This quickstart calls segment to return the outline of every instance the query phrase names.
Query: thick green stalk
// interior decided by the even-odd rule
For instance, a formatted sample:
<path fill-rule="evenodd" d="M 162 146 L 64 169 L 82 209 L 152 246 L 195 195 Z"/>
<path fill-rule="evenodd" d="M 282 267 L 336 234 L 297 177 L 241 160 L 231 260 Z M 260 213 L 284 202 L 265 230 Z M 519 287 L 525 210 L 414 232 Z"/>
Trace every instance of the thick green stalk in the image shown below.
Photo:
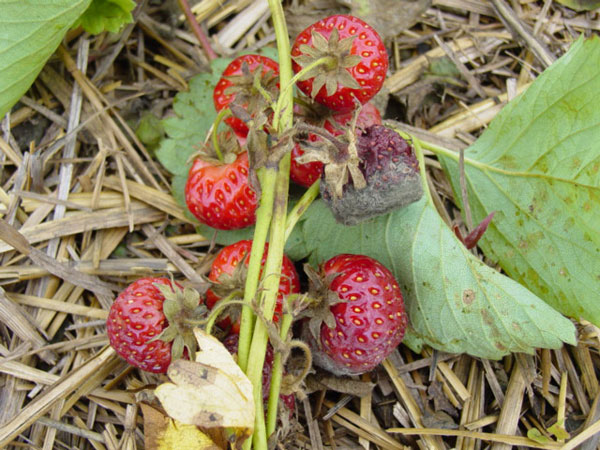
<path fill-rule="evenodd" d="M 249 305 L 255 297 L 258 286 L 261 267 L 261 262 L 267 235 L 272 216 L 275 186 L 277 173 L 273 170 L 262 168 L 257 171 L 262 192 L 259 206 L 257 210 L 257 219 L 248 266 L 248 269 L 244 292 L 244 302 Z M 254 323 L 254 315 L 252 309 L 245 306 L 242 310 L 240 325 L 240 332 L 238 348 L 238 363 L 242 370 L 246 371 Z"/>
<path fill-rule="evenodd" d="M 272 319 L 278 292 L 284 246 L 285 228 L 287 204 L 287 195 L 289 175 L 290 155 L 288 154 L 280 163 L 277 179 L 269 246 L 269 250 L 265 264 L 260 299 L 261 308 L 265 318 L 268 322 Z M 266 449 L 267 439 L 264 417 L 264 413 L 259 416 L 259 407 L 262 412 L 262 372 L 268 338 L 267 328 L 262 321 L 257 321 L 254 329 L 246 373 L 254 387 L 254 398 L 257 405 L 254 440 L 255 449 Z"/>
<path fill-rule="evenodd" d="M 262 280 L 262 287 L 260 297 L 260 305 L 266 320 L 271 320 L 275 307 L 279 285 L 285 238 L 285 231 L 289 180 L 290 154 L 287 154 L 280 162 L 277 168 L 265 167 L 265 177 L 276 176 L 269 243 L 269 250 L 266 260 Z M 246 369 L 246 373 L 254 388 L 254 398 L 256 410 L 256 418 L 253 442 L 255 450 L 267 450 L 267 435 L 262 400 L 262 371 L 268 339 L 267 329 L 261 321 L 257 321 L 255 325 Z M 269 5 L 272 15 L 277 41 L 280 70 L 280 85 L 285 86 L 290 83 L 292 76 L 290 53 L 290 47 L 283 9 L 280 0 L 269 0 Z M 292 127 L 293 113 L 293 91 L 289 89 L 279 103 L 280 110 L 276 111 L 273 121 L 273 125 L 280 133 Z"/>

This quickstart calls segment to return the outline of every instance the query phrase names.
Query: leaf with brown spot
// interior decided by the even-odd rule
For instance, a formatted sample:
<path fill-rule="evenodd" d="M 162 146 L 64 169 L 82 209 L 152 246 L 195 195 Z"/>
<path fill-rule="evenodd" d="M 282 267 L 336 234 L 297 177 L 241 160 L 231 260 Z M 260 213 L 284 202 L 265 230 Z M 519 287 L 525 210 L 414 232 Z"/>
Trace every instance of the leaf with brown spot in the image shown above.
<path fill-rule="evenodd" d="M 169 416 L 185 424 L 194 425 L 204 428 L 233 428 L 240 442 L 253 433 L 255 412 L 252 392 L 252 385 L 223 344 L 200 329 L 195 329 L 194 333 L 200 349 L 196 352 L 196 361 L 179 360 L 172 363 L 167 373 L 172 382 L 163 383 L 154 391 Z"/>
<path fill-rule="evenodd" d="M 570 50 L 542 73 L 525 92 L 507 104 L 473 145 L 464 151 L 464 179 L 474 223 L 484 221 L 492 211 L 496 211 L 493 220 L 477 244 L 489 260 L 497 264 L 513 279 L 520 283 L 563 314 L 576 319 L 585 319 L 600 327 L 600 305 L 597 294 L 600 290 L 600 155 L 600 111 L 595 102 L 600 94 L 600 37 L 595 36 L 574 42 Z M 462 198 L 461 173 L 458 156 L 439 155 L 443 169 L 449 176 L 457 201 Z"/>

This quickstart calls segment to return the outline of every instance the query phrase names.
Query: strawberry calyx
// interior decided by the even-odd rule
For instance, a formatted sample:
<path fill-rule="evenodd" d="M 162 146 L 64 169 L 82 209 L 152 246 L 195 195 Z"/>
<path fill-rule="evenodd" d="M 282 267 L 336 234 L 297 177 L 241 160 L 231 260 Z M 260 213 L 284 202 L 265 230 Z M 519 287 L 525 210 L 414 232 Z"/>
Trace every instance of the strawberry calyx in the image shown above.
<path fill-rule="evenodd" d="M 154 285 L 161 293 L 165 299 L 163 303 L 163 313 L 169 325 L 158 335 L 148 342 L 160 340 L 166 343 L 172 342 L 172 346 L 171 350 L 172 360 L 180 359 L 186 350 L 190 358 L 194 360 L 197 347 L 197 342 L 194 336 L 193 329 L 201 322 L 207 311 L 206 305 L 200 304 L 200 294 L 194 289 L 186 287 L 182 289 L 173 283 L 173 287 L 155 282 Z"/>
<path fill-rule="evenodd" d="M 324 86 L 328 96 L 334 95 L 339 85 L 353 89 L 359 89 L 360 86 L 347 69 L 354 67 L 361 61 L 361 56 L 350 54 L 355 35 L 340 39 L 338 30 L 334 26 L 328 39 L 316 30 L 311 31 L 312 45 L 303 44 L 298 47 L 302 54 L 294 57 L 294 61 L 302 67 L 310 68 L 299 80 L 305 80 L 314 78 L 310 95 L 314 98 Z"/>
<path fill-rule="evenodd" d="M 223 93 L 227 95 L 235 96 L 233 103 L 240 105 L 248 105 L 244 108 L 253 113 L 264 111 L 270 107 L 270 103 L 276 98 L 278 90 L 278 75 L 271 69 L 264 71 L 264 65 L 260 64 L 251 73 L 248 63 L 244 61 L 241 67 L 242 74 L 226 76 L 224 78 L 233 83 L 225 89 Z"/>
<path fill-rule="evenodd" d="M 299 317 L 308 318 L 308 328 L 317 345 L 320 345 L 320 335 L 322 324 L 324 324 L 331 329 L 335 329 L 336 325 L 335 317 L 331 309 L 334 305 L 347 302 L 347 300 L 341 299 L 336 292 L 329 288 L 334 279 L 340 274 L 336 273 L 325 275 L 316 271 L 309 265 L 305 264 L 304 269 L 309 281 L 309 291 L 307 297 L 304 301 L 309 305 L 300 313 Z"/>
<path fill-rule="evenodd" d="M 302 164 L 318 160 L 324 164 L 324 178 L 328 185 L 332 187 L 334 198 L 340 198 L 343 193 L 343 189 L 351 180 L 355 189 L 359 190 L 365 188 L 367 183 L 360 167 L 361 161 L 358 154 L 356 131 L 356 124 L 360 110 L 360 106 L 355 112 L 349 126 L 345 128 L 344 133 L 337 137 L 322 128 L 300 123 L 298 126 L 298 130 L 314 133 L 324 139 L 316 142 L 307 142 L 304 154 L 296 160 Z"/>

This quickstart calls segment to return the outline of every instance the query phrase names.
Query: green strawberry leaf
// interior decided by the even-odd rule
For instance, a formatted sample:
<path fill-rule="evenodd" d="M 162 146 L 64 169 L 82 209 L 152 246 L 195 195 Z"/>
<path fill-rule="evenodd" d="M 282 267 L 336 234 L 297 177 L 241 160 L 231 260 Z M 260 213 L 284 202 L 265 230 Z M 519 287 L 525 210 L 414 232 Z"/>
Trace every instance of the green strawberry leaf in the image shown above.
<path fill-rule="evenodd" d="M 199 74 L 190 79 L 188 91 L 178 93 L 173 102 L 174 116 L 166 118 L 162 122 L 165 131 L 169 137 L 162 141 L 156 155 L 165 168 L 173 174 L 182 176 L 186 178 L 191 165 L 190 156 L 201 148 L 202 144 L 206 141 L 208 131 L 216 117 L 216 112 L 212 101 L 213 90 L 223 70 L 232 59 L 217 58 L 211 62 L 211 72 Z M 176 199 L 185 205 L 183 194 L 184 182 L 173 186 Z"/>
<path fill-rule="evenodd" d="M 600 7 L 600 0 L 556 0 L 560 3 L 576 11 L 590 11 L 596 9 Z"/>
<path fill-rule="evenodd" d="M 551 66 L 521 95 L 506 106 L 477 141 L 465 151 L 465 176 L 474 223 L 479 222 L 492 211 L 497 212 L 479 244 L 486 256 L 497 262 L 510 277 L 519 282 L 565 315 L 578 319 L 582 318 L 600 326 L 600 214 L 600 110 L 596 102 L 600 96 L 600 38 L 596 37 L 587 40 L 579 39 L 570 51 Z M 457 161 L 448 155 L 438 155 L 451 180 L 456 198 L 460 199 L 460 175 Z"/>
<path fill-rule="evenodd" d="M 532 353 L 536 347 L 557 348 L 564 342 L 575 344 L 575 329 L 572 323 L 522 286 L 483 263 L 464 247 L 443 221 L 428 198 L 424 196 L 420 201 L 364 224 L 349 227 L 336 223 L 331 213 L 320 199 L 308 209 L 304 220 L 299 226 L 313 264 L 318 264 L 337 254 L 344 253 L 356 253 L 368 255 L 378 260 L 392 271 L 399 282 L 404 296 L 411 325 L 411 338 L 407 343 L 412 345 L 416 338 L 437 349 L 453 353 L 465 352 L 478 357 L 497 359 L 511 352 Z"/>
<path fill-rule="evenodd" d="M 34 81 L 48 59 L 54 52 L 69 28 L 86 9 L 89 5 L 91 0 L 30 0 L 25 8 L 21 0 L 0 0 L 0 118 L 2 118 L 28 89 Z"/>
<path fill-rule="evenodd" d="M 92 34 L 98 34 L 105 31 L 116 33 L 120 31 L 121 27 L 125 24 L 134 22 L 131 12 L 137 4 L 132 0 L 92 0 L 92 3 L 75 24 L 75 26 L 81 25 L 84 30 Z"/>

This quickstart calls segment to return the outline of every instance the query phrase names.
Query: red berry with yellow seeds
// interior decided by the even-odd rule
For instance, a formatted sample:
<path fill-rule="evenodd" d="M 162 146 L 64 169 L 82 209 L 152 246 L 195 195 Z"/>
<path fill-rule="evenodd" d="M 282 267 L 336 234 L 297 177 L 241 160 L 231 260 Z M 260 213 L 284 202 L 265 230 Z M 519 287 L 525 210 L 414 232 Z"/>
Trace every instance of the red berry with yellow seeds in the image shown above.
<path fill-rule="evenodd" d="M 145 371 L 156 373 L 165 373 L 172 360 L 181 357 L 186 349 L 188 354 L 193 354 L 195 342 L 191 326 L 186 325 L 186 320 L 195 318 L 199 311 L 200 298 L 197 292 L 190 289 L 182 290 L 181 286 L 163 277 L 146 277 L 134 282 L 121 292 L 112 305 L 107 320 L 107 333 L 110 344 L 120 356 L 130 364 Z"/>
<path fill-rule="evenodd" d="M 265 56 L 254 54 L 238 56 L 225 68 L 213 91 L 213 99 L 216 111 L 220 111 L 230 106 L 234 101 L 248 112 L 251 116 L 260 110 L 264 110 L 268 105 L 267 101 L 254 85 L 254 78 L 258 76 L 261 87 L 275 99 L 279 88 L 278 84 L 279 66 L 277 62 Z M 245 138 L 248 133 L 248 127 L 240 118 L 230 116 L 223 120 L 240 136 Z"/>
<path fill-rule="evenodd" d="M 206 293 L 206 306 L 211 310 L 218 301 L 237 291 L 241 293 L 244 289 L 252 244 L 252 240 L 242 240 L 221 249 L 212 264 L 208 279 L 214 283 Z M 282 311 L 282 304 L 284 296 L 300 292 L 300 283 L 298 274 L 291 260 L 284 254 L 282 262 L 281 274 L 275 313 L 273 320 L 277 322 Z M 238 319 L 239 307 L 232 308 L 221 315 L 218 324 L 221 328 L 229 329 L 230 333 L 239 333 L 240 324 Z M 268 252 L 268 244 L 265 244 L 265 249 L 261 262 L 261 268 L 265 264 Z"/>
<path fill-rule="evenodd" d="M 247 151 L 236 155 L 232 155 L 235 159 L 229 163 L 197 158 L 190 169 L 185 189 L 185 199 L 189 210 L 200 222 L 214 228 L 221 230 L 241 229 L 254 224 L 256 220 L 255 214 L 258 204 L 258 197 L 249 182 L 249 163 Z"/>
<path fill-rule="evenodd" d="M 397 282 L 391 272 L 375 259 L 364 255 L 340 254 L 325 262 L 321 267 L 320 279 L 329 294 L 329 305 L 330 317 L 314 317 L 309 320 L 310 340 L 315 364 L 338 375 L 355 375 L 370 371 L 383 361 L 398 345 L 404 337 L 407 321 L 402 294 Z"/>
<path fill-rule="evenodd" d="M 296 73 L 325 57 L 325 62 L 312 69 L 296 83 L 300 90 L 318 102 L 335 111 L 349 111 L 355 108 L 357 101 L 363 104 L 372 98 L 382 87 L 388 67 L 388 56 L 384 43 L 376 31 L 369 25 L 360 19 L 349 15 L 333 15 L 311 25 L 298 35 L 292 47 L 293 68 Z"/>

